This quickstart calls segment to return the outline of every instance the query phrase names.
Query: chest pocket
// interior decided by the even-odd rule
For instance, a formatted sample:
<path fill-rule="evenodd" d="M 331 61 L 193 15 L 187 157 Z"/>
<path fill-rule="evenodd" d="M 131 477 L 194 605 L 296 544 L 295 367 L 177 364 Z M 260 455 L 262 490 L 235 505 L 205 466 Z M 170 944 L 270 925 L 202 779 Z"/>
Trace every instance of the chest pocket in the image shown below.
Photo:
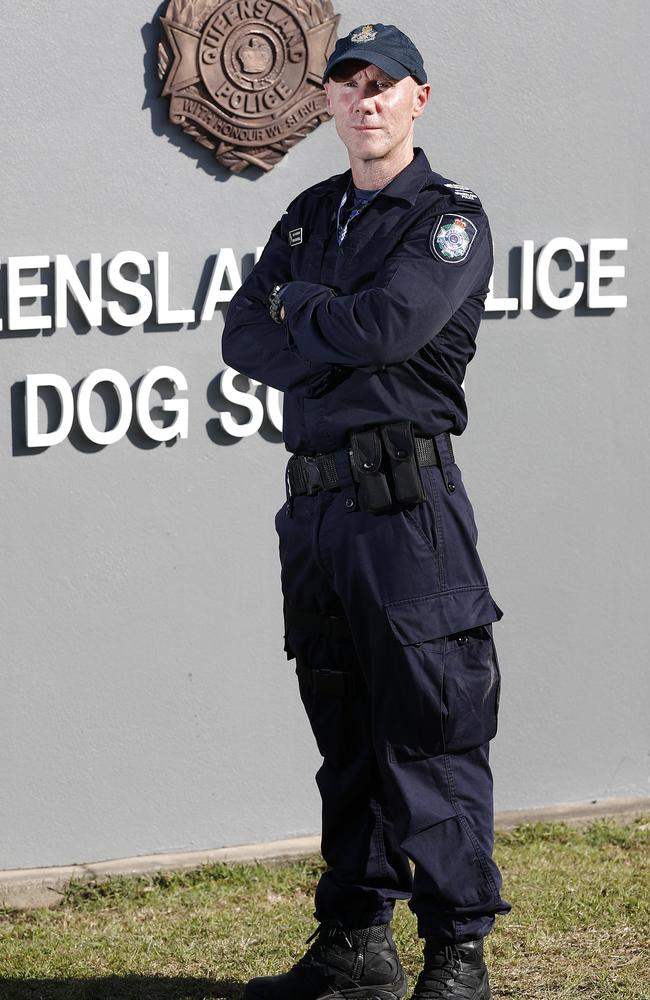
<path fill-rule="evenodd" d="M 339 249 L 336 273 L 336 282 L 344 294 L 370 287 L 377 284 L 377 274 L 385 268 L 387 259 L 394 250 L 398 242 L 395 235 L 391 235 L 369 239 L 362 234 L 350 234 Z"/>
<path fill-rule="evenodd" d="M 291 248 L 290 258 L 292 279 L 317 283 L 322 282 L 322 269 L 324 257 L 329 235 L 311 233 L 303 243 Z"/>

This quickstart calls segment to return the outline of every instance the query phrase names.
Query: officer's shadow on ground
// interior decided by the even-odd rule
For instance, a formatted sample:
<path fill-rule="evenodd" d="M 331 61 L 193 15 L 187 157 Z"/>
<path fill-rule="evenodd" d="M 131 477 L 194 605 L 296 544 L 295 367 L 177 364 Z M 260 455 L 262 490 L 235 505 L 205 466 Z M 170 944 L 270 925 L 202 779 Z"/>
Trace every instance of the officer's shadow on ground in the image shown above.
<path fill-rule="evenodd" d="M 100 978 L 30 979 L 12 979 L 0 978 L 0 999 L 5 1000 L 212 1000 L 218 998 L 237 1000 L 243 995 L 244 983 L 236 980 L 217 980 L 176 977 L 127 975 L 123 977 L 113 976 Z"/>

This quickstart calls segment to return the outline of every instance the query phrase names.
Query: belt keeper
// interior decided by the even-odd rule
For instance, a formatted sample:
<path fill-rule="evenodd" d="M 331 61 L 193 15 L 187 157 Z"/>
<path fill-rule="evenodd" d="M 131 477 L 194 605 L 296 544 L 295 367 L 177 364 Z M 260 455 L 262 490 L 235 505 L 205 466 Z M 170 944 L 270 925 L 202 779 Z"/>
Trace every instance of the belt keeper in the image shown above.
<path fill-rule="evenodd" d="M 450 495 L 454 493 L 457 488 L 448 466 L 454 463 L 454 455 L 450 436 L 448 432 L 444 432 L 434 437 L 435 447 L 443 479 L 445 483 L 447 491 Z"/>
<path fill-rule="evenodd" d="M 285 474 L 286 505 L 286 512 L 289 517 L 292 517 L 293 513 L 293 497 L 291 487 L 289 472 L 289 468 L 290 462 L 286 465 Z"/>

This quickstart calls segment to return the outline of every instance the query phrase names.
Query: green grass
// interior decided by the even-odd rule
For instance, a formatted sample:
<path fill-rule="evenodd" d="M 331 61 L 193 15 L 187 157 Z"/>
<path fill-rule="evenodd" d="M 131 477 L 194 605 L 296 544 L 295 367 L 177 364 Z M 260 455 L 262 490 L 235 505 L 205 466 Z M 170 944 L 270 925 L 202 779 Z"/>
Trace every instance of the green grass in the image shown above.
<path fill-rule="evenodd" d="M 0 911 L 0 999 L 5 1000 L 198 1000 L 239 997 L 245 981 L 254 975 L 285 970 L 301 953 L 313 926 L 313 889 L 323 866 L 318 858 L 285 865 L 211 865 L 190 873 L 161 873 L 152 877 L 124 878 L 70 886 L 61 908 L 26 912 Z M 514 906 L 488 940 L 488 957 L 495 1000 L 650 1000 L 650 816 L 626 827 L 602 822 L 580 829 L 559 824 L 526 826 L 497 836 L 496 856 L 505 876 L 504 894 Z M 397 906 L 394 933 L 408 974 L 417 976 L 421 946 L 416 937 L 414 917 L 403 903 Z"/>

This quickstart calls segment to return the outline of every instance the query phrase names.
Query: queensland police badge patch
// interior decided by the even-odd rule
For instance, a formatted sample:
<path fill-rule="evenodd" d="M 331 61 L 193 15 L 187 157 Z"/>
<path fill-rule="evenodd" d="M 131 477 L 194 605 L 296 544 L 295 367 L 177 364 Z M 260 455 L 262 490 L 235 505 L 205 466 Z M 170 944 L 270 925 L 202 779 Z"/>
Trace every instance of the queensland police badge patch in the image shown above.
<path fill-rule="evenodd" d="M 252 165 L 268 172 L 300 140 L 328 118 L 327 100 L 321 82 L 328 54 L 334 47 L 338 19 L 330 0 L 170 0 L 161 21 L 163 33 L 158 50 L 158 72 L 163 84 L 162 95 L 170 97 L 169 120 L 179 126 L 198 143 L 214 152 L 217 161 L 236 174 Z"/>
<path fill-rule="evenodd" d="M 477 228 L 474 223 L 462 216 L 450 215 L 443 215 L 432 230 L 430 238 L 430 247 L 432 252 L 438 259 L 450 263 L 459 263 L 466 259 L 477 234 Z"/>

